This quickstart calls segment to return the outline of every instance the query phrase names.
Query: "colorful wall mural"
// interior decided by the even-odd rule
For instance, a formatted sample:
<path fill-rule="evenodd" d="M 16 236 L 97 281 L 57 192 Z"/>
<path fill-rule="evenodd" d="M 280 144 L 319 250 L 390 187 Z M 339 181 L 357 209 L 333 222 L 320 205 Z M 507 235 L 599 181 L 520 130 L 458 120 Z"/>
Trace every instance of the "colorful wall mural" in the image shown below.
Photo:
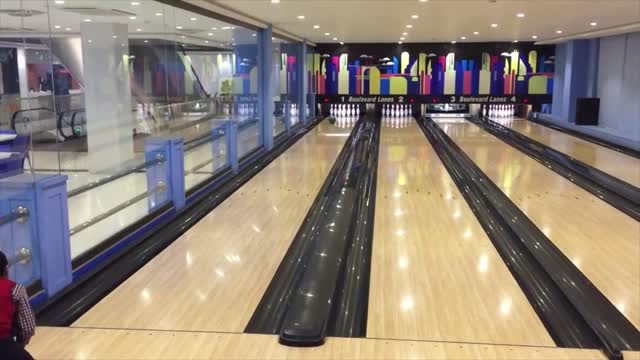
<path fill-rule="evenodd" d="M 319 44 L 314 55 L 313 72 L 310 77 L 315 79 L 315 90 L 317 94 L 324 95 L 348 94 L 353 95 L 499 95 L 552 94 L 553 86 L 553 74 L 554 46 L 536 46 L 530 43 L 468 43 L 456 44 L 426 43 L 424 44 L 351 44 L 343 46 L 334 44 Z"/>

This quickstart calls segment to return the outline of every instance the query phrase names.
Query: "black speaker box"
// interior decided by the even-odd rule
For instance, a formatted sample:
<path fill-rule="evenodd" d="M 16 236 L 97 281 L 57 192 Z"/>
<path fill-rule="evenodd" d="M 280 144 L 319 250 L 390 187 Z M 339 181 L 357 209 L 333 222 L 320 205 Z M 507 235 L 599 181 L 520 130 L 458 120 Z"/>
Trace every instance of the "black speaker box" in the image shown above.
<path fill-rule="evenodd" d="M 575 125 L 593 125 L 597 126 L 599 118 L 599 108 L 600 102 L 599 98 L 576 98 L 576 108 Z"/>

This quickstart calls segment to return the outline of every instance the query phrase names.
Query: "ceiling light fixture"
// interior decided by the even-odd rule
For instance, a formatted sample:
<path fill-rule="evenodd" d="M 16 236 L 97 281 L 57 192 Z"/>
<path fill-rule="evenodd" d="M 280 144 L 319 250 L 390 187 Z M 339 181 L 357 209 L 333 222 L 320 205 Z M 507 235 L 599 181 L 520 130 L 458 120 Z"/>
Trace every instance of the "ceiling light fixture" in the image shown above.
<path fill-rule="evenodd" d="M 330 33 L 327 32 L 323 34 L 326 36 L 330 36 Z"/>
<path fill-rule="evenodd" d="M 303 15 L 298 15 L 297 18 L 301 20 L 305 19 L 305 16 Z"/>
<path fill-rule="evenodd" d="M 148 40 L 144 40 L 144 43 L 148 43 L 149 41 Z"/>
<path fill-rule="evenodd" d="M 406 24 L 406 28 L 413 28 L 413 25 L 409 25 L 411 24 L 407 25 Z"/>
<path fill-rule="evenodd" d="M 216 27 L 212 27 L 211 30 L 217 30 L 217 28 Z"/>
<path fill-rule="evenodd" d="M 57 29 L 62 28 L 60 27 L 62 26 L 58 25 L 53 26 Z"/>
<path fill-rule="evenodd" d="M 55 4 L 60 5 L 64 4 L 66 2 L 63 0 L 56 0 L 55 3 Z"/>
<path fill-rule="evenodd" d="M 401 37 L 400 40 L 403 41 L 406 39 L 403 37 Z"/>
<path fill-rule="evenodd" d="M 71 31 L 72 29 L 68 27 L 64 29 L 67 31 Z"/>
<path fill-rule="evenodd" d="M 460 39 L 462 40 L 466 40 L 466 37 L 465 36 L 461 36 Z"/>
<path fill-rule="evenodd" d="M 478 31 L 474 31 L 473 34 L 475 35 L 479 35 L 479 32 Z"/>
<path fill-rule="evenodd" d="M 407 32 L 403 32 L 402 34 L 403 36 L 407 36 L 409 34 Z"/>
<path fill-rule="evenodd" d="M 450 44 L 455 44 L 458 42 L 454 40 L 450 42 L 452 43 Z"/>
<path fill-rule="evenodd" d="M 517 43 L 520 41 L 517 40 L 513 40 L 513 43 Z"/>
<path fill-rule="evenodd" d="M 155 16 L 163 16 L 163 14 L 161 13 L 155 13 Z"/>
<path fill-rule="evenodd" d="M 525 14 L 523 13 L 519 13 L 515 15 L 519 18 L 524 18 L 525 16 Z"/>
<path fill-rule="evenodd" d="M 136 18 L 136 16 L 130 16 L 129 19 L 131 20 L 135 20 Z"/>
<path fill-rule="evenodd" d="M 176 26 L 176 29 L 180 30 L 184 28 L 181 26 Z"/>
<path fill-rule="evenodd" d="M 533 39 L 537 39 L 539 37 L 537 35 L 533 35 L 532 37 Z"/>
<path fill-rule="evenodd" d="M 112 38 L 114 38 L 114 39 L 119 37 L 117 35 L 113 35 Z"/>
<path fill-rule="evenodd" d="M 213 36 L 213 33 L 209 33 L 206 35 L 210 36 Z"/>
<path fill-rule="evenodd" d="M 253 32 L 252 37 L 256 37 L 257 35 L 258 34 L 254 33 Z"/>
<path fill-rule="evenodd" d="M 335 37 L 334 36 L 333 40 L 336 41 L 339 39 Z"/>
<path fill-rule="evenodd" d="M 209 41 L 207 40 L 203 41 L 206 43 L 209 43 Z"/>
<path fill-rule="evenodd" d="M 88 19 L 84 19 L 84 22 L 90 22 L 93 20 L 86 18 Z"/>
<path fill-rule="evenodd" d="M 340 42 L 340 45 L 344 45 L 344 42 Z"/>
<path fill-rule="evenodd" d="M 190 21 L 197 21 L 197 18 L 196 17 L 192 17 L 191 16 Z"/>
<path fill-rule="evenodd" d="M 227 26 L 225 26 L 220 29 L 224 30 L 228 30 L 232 28 L 228 26 Z"/>
<path fill-rule="evenodd" d="M 419 2 L 425 3 L 429 1 L 427 0 L 419 0 Z"/>
<path fill-rule="evenodd" d="M 401 45 L 404 43 L 401 41 L 400 41 L 397 43 Z"/>
<path fill-rule="evenodd" d="M 597 22 L 592 22 L 591 21 L 590 26 L 597 26 L 598 25 Z"/>
<path fill-rule="evenodd" d="M 413 19 L 418 19 L 419 17 L 419 15 L 415 14 L 410 17 Z"/>
<path fill-rule="evenodd" d="M 139 28 L 135 30 L 138 32 L 141 32 L 143 30 Z"/>
<path fill-rule="evenodd" d="M 561 30 L 557 30 L 556 32 L 557 34 L 561 34 L 564 32 Z"/>
<path fill-rule="evenodd" d="M 321 27 L 318 25 L 314 25 L 313 27 L 314 29 L 318 29 Z"/>
<path fill-rule="evenodd" d="M 272 5 L 273 4 L 277 4 L 280 3 L 280 0 L 271 0 Z"/>
<path fill-rule="evenodd" d="M 182 35 L 181 38 L 186 38 L 186 36 Z"/>
<path fill-rule="evenodd" d="M 492 24 L 491 25 L 492 28 L 497 28 L 498 26 L 499 25 L 494 23 Z"/>
<path fill-rule="evenodd" d="M 132 7 L 133 6 L 137 6 L 141 4 L 138 2 L 131 2 Z"/>

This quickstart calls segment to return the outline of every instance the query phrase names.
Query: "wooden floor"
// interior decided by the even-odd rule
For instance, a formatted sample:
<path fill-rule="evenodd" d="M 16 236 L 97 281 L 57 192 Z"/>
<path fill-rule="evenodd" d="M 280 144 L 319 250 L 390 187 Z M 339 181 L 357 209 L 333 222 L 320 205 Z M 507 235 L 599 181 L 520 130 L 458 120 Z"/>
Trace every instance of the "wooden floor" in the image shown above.
<path fill-rule="evenodd" d="M 640 187 L 640 160 L 627 155 L 562 132 L 547 127 L 527 120 L 518 119 L 505 125 L 535 140 L 551 147 L 572 157 L 620 179 L 636 187 Z"/>
<path fill-rule="evenodd" d="M 359 359 L 367 360 L 406 359 L 457 359 L 518 360 L 607 360 L 599 350 L 587 350 L 535 347 L 406 341 L 352 338 L 328 338 L 324 346 L 312 348 L 296 348 L 279 345 L 276 336 L 249 334 L 212 333 L 102 329 L 59 328 L 40 328 L 38 334 L 27 348 L 37 360 L 63 359 L 67 360 L 108 359 L 146 360 L 151 359 L 169 360 L 214 359 Z"/>
<path fill-rule="evenodd" d="M 555 346 L 552 340 L 463 198 L 436 154 L 415 122 L 411 120 L 408 127 L 400 129 L 382 127 L 379 160 L 367 337 L 383 338 L 504 344 Z"/>
<path fill-rule="evenodd" d="M 511 199 L 600 290 L 636 327 L 640 329 L 640 223 L 606 203 L 522 153 L 469 122 L 443 122 L 439 125 Z"/>
<path fill-rule="evenodd" d="M 107 328 L 239 332 L 243 331 L 337 156 L 351 129 L 339 129 L 325 121 L 294 145 L 165 250 L 80 318 L 73 326 Z"/>

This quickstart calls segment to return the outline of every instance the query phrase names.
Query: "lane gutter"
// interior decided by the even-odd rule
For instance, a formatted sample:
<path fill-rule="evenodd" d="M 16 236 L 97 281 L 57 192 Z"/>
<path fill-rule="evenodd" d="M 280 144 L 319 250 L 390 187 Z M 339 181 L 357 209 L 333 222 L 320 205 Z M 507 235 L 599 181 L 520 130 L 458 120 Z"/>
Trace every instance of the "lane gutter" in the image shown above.
<path fill-rule="evenodd" d="M 565 178 L 636 220 L 640 222 L 640 189 L 604 172 L 532 139 L 520 133 L 486 118 L 480 119 L 472 116 L 469 121 L 506 143 L 524 153 Z"/>

